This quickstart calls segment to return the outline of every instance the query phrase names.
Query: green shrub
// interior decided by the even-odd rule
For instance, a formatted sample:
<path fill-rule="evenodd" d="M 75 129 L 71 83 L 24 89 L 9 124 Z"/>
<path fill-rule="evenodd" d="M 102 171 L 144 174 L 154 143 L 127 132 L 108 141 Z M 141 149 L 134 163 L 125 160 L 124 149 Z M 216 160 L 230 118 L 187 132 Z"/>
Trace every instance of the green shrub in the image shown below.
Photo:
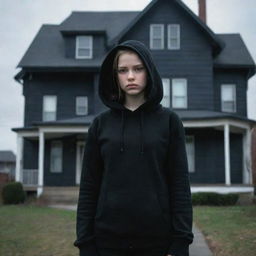
<path fill-rule="evenodd" d="M 12 182 L 7 184 L 3 187 L 2 194 L 2 199 L 4 204 L 15 204 L 24 203 L 26 196 L 26 195 L 23 189 L 22 183 L 18 182 Z"/>
<path fill-rule="evenodd" d="M 192 204 L 195 205 L 212 205 L 217 206 L 234 205 L 237 203 L 239 196 L 238 194 L 232 193 L 227 194 L 223 194 L 212 192 L 198 192 L 192 194 Z"/>

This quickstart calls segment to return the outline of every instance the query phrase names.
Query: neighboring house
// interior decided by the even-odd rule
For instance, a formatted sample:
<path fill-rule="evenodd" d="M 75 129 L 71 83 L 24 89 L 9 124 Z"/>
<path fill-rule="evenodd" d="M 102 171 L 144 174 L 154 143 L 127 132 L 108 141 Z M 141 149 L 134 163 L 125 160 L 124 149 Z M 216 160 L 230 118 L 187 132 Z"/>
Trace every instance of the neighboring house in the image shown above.
<path fill-rule="evenodd" d="M 247 118 L 247 97 L 248 79 L 255 74 L 255 64 L 248 50 L 239 34 L 215 34 L 202 20 L 205 13 L 204 6 L 201 6 L 202 19 L 197 16 L 180 0 L 154 0 L 142 12 L 73 12 L 59 25 L 43 25 L 18 65 L 22 69 L 14 78 L 22 84 L 25 101 L 25 110 L 24 127 L 11 129 L 18 135 L 16 180 L 21 180 L 25 187 L 33 187 L 40 196 L 45 187 L 74 187 L 79 185 L 82 156 L 88 128 L 95 115 L 106 109 L 99 99 L 97 93 L 98 78 L 100 66 L 107 51 L 116 44 L 128 39 L 140 40 L 149 47 L 163 80 L 164 94 L 162 105 L 173 109 L 181 118 L 185 128 L 190 177 L 192 185 L 221 184 L 252 184 L 249 147 L 251 128 L 256 122 Z"/>
<path fill-rule="evenodd" d="M 8 181 L 13 180 L 14 180 L 15 176 L 16 157 L 14 153 L 11 151 L 2 151 L 1 149 L 0 154 L 0 184 L 5 183 Z"/>

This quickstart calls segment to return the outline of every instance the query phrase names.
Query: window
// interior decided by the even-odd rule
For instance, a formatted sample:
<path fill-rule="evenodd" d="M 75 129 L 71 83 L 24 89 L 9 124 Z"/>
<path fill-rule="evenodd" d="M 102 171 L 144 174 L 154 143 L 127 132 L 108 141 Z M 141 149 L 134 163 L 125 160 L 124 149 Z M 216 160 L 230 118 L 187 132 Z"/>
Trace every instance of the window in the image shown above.
<path fill-rule="evenodd" d="M 168 49 L 175 50 L 180 49 L 180 25 L 178 24 L 169 24 L 168 27 Z"/>
<path fill-rule="evenodd" d="M 221 87 L 221 108 L 223 112 L 236 112 L 236 85 L 232 84 L 223 84 Z"/>
<path fill-rule="evenodd" d="M 62 142 L 60 141 L 52 141 L 51 143 L 50 160 L 50 172 L 55 173 L 61 173 L 62 171 Z"/>
<path fill-rule="evenodd" d="M 173 108 L 187 108 L 187 79 L 183 79 L 179 78 L 181 79 L 172 79 L 172 104 Z"/>
<path fill-rule="evenodd" d="M 76 58 L 79 59 L 88 59 L 92 58 L 92 54 L 93 38 L 92 36 L 77 36 L 76 39 Z"/>
<path fill-rule="evenodd" d="M 43 98 L 43 121 L 55 121 L 56 119 L 57 100 L 57 96 L 53 95 L 45 95 Z"/>
<path fill-rule="evenodd" d="M 87 115 L 88 113 L 88 97 L 86 96 L 77 96 L 76 99 L 76 115 Z"/>
<path fill-rule="evenodd" d="M 151 24 L 150 27 L 150 49 L 164 49 L 164 25 L 162 24 Z"/>
<path fill-rule="evenodd" d="M 194 140 L 194 136 L 186 136 L 186 150 L 188 162 L 188 168 L 190 173 L 196 172 L 195 171 L 195 153 Z"/>
<path fill-rule="evenodd" d="M 164 107 L 168 107 L 169 109 L 170 105 L 170 79 L 166 78 L 164 78 L 162 79 L 163 87 L 163 98 L 161 102 L 161 103 Z"/>

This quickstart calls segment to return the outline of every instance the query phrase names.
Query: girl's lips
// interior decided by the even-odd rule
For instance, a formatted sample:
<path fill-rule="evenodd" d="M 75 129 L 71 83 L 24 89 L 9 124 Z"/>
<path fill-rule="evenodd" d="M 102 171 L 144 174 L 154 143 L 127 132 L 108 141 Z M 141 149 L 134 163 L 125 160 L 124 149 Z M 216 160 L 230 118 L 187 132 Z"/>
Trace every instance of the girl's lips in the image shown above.
<path fill-rule="evenodd" d="M 133 84 L 128 84 L 127 87 L 137 87 L 139 85 Z"/>

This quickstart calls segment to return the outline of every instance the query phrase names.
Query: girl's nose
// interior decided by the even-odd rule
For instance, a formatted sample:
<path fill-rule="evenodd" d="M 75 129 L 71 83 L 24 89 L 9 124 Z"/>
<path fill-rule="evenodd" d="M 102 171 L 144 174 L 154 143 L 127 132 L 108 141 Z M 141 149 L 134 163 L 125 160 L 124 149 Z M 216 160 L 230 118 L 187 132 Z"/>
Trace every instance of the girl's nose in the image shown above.
<path fill-rule="evenodd" d="M 129 70 L 128 75 L 128 79 L 133 79 L 134 78 L 134 74 L 132 70 Z"/>

